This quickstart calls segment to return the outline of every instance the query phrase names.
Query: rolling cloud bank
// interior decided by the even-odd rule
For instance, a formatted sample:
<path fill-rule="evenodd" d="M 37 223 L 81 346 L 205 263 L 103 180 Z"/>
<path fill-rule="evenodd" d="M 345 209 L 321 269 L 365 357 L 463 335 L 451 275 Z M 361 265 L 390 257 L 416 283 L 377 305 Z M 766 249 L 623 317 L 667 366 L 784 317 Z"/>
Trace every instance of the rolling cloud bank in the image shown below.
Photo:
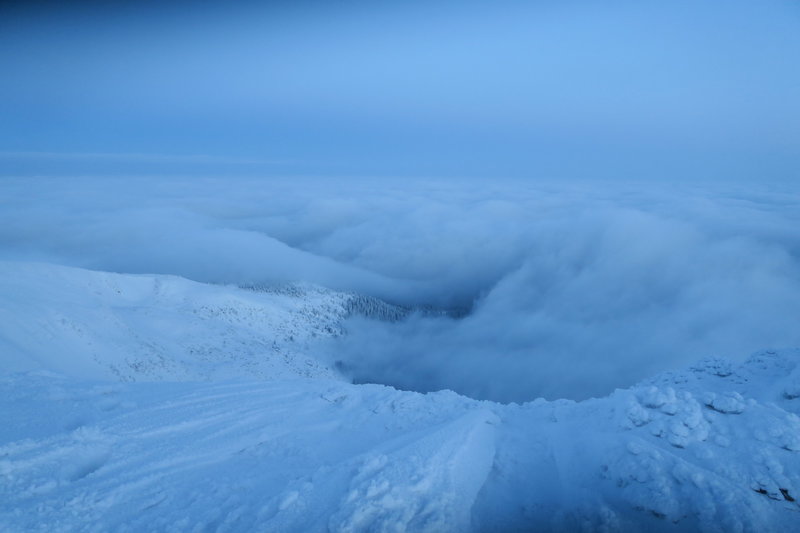
<path fill-rule="evenodd" d="M 447 388 L 478 398 L 520 402 L 540 396 L 580 398 L 603 394 L 652 374 L 715 355 L 739 359 L 759 348 L 800 345 L 800 296 L 800 201 L 792 185 L 647 185 L 612 182 L 427 181 L 423 180 L 222 179 L 3 178 L 0 182 L 0 249 L 3 259 L 39 260 L 118 272 L 175 274 L 203 282 L 242 284 L 308 281 L 335 289 L 359 292 L 402 305 L 467 310 L 460 319 L 418 312 L 397 323 L 354 317 L 347 324 L 348 334 L 330 345 L 330 355 L 356 379 L 423 391 Z"/>
<path fill-rule="evenodd" d="M 789 531 L 797 528 L 800 491 L 800 2 L 787 0 L 434 1 L 53 2 L 0 2 L 0 503 L 0 531 L 586 531 Z"/>

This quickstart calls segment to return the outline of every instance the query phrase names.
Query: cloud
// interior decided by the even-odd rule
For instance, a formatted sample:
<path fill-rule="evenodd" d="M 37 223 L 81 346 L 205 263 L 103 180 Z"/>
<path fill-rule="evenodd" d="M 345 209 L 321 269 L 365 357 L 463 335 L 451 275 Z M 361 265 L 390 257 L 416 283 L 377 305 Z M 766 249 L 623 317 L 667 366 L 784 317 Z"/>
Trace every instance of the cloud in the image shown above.
<path fill-rule="evenodd" d="M 450 387 L 475 397 L 521 402 L 537 396 L 581 398 L 603 394 L 660 371 L 681 367 L 705 356 L 724 356 L 737 359 L 760 347 L 797 344 L 796 322 L 800 316 L 796 302 L 800 296 L 800 271 L 796 257 L 777 245 L 739 236 L 711 237 L 705 229 L 638 211 L 619 210 L 578 219 L 555 234 L 541 236 L 520 267 L 508 272 L 478 300 L 471 314 L 462 320 L 417 316 L 406 323 L 377 325 L 360 319 L 351 323 L 344 359 L 354 376 L 362 380 L 389 382 L 404 388 L 431 390 Z"/>
<path fill-rule="evenodd" d="M 200 281 L 230 283 L 276 283 L 299 279 L 338 289 L 366 293 L 398 304 L 470 309 L 468 316 L 458 319 L 419 313 L 402 322 L 388 323 L 356 317 L 347 323 L 348 335 L 330 346 L 330 358 L 341 361 L 356 380 L 381 382 L 416 390 L 451 389 L 480 398 L 519 401 L 539 396 L 581 398 L 605 393 L 659 371 L 679 367 L 705 356 L 744 357 L 750 351 L 771 346 L 800 346 L 800 233 L 800 208 L 795 189 L 789 186 L 654 184 L 612 182 L 436 181 L 429 180 L 221 179 L 164 179 L 0 179 L 0 255 L 5 258 L 46 260 L 102 270 L 176 274 Z"/>

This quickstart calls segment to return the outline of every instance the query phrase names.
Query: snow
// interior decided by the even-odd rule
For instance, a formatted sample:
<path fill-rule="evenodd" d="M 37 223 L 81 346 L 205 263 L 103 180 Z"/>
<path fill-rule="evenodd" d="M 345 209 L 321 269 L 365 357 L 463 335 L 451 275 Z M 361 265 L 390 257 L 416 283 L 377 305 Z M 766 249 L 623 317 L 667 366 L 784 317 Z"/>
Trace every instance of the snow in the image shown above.
<path fill-rule="evenodd" d="M 44 264 L 0 262 L 0 342 L 4 355 L 0 363 L 0 371 L 47 369 L 71 376 L 101 378 L 127 381 L 150 380 L 202 380 L 241 377 L 268 379 L 299 376 L 337 378 L 339 373 L 310 354 L 323 340 L 341 333 L 339 323 L 346 314 L 350 295 L 311 286 L 295 286 L 293 291 L 277 290 L 270 293 L 197 283 L 177 277 L 112 274 Z"/>
<path fill-rule="evenodd" d="M 469 531 L 792 531 L 800 526 L 800 350 L 765 350 L 738 366 L 724 359 L 707 359 L 684 370 L 665 373 L 605 397 L 578 402 L 538 400 L 519 405 L 478 401 L 447 391 L 423 394 L 383 386 L 349 384 L 319 356 L 326 340 L 339 333 L 349 296 L 308 285 L 292 291 L 262 291 L 198 284 L 174 277 L 109 274 L 45 264 L 0 263 L 0 531 L 330 531 L 334 532 Z"/>

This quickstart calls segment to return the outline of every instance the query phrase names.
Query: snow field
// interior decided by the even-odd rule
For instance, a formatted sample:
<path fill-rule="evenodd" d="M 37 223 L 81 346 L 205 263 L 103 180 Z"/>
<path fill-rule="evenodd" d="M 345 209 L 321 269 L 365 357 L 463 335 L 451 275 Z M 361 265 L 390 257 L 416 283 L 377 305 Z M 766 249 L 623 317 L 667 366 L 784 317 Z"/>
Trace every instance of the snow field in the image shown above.
<path fill-rule="evenodd" d="M 237 377 L 268 379 L 288 377 L 313 377 L 340 378 L 339 373 L 312 354 L 319 341 L 341 334 L 339 323 L 345 314 L 349 295 L 314 287 L 297 286 L 292 294 L 255 292 L 234 287 L 202 284 L 171 276 L 142 276 L 105 273 L 44 264 L 0 262 L 0 345 L 3 349 L 0 371 L 52 370 L 69 376 L 130 381 L 227 379 Z"/>
<path fill-rule="evenodd" d="M 701 361 L 686 370 L 665 373 L 605 397 L 580 402 L 538 400 L 519 405 L 476 401 L 448 391 L 420 394 L 378 385 L 351 385 L 317 357 L 325 340 L 339 334 L 349 296 L 313 287 L 274 293 L 198 284 L 172 277 L 107 274 L 43 265 L 0 263 L 0 422 L 0 531 L 329 531 L 333 532 L 470 531 L 792 531 L 800 527 L 800 350 L 761 351 L 739 366 L 720 358 Z"/>

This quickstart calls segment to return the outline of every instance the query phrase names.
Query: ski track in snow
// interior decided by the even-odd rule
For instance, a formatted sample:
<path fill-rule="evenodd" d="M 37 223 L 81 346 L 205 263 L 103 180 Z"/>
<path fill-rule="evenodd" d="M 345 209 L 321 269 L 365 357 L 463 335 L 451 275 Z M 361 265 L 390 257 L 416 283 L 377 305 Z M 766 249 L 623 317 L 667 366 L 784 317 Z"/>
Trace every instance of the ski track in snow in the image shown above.
<path fill-rule="evenodd" d="M 335 532 L 464 531 L 790 531 L 800 529 L 800 350 L 760 351 L 738 367 L 723 359 L 708 359 L 683 371 L 666 373 L 603 398 L 579 402 L 538 400 L 520 405 L 476 401 L 448 391 L 420 395 L 379 385 L 351 385 L 312 356 L 318 339 L 336 333 L 346 295 L 309 287 L 292 296 L 196 284 L 178 278 L 106 274 L 42 265 L 2 263 L 0 345 L 4 354 L 0 390 L 0 531 L 331 531 Z M 185 346 L 206 346 L 205 356 L 194 359 Z M 156 361 L 163 365 L 130 365 L 131 361 Z"/>

